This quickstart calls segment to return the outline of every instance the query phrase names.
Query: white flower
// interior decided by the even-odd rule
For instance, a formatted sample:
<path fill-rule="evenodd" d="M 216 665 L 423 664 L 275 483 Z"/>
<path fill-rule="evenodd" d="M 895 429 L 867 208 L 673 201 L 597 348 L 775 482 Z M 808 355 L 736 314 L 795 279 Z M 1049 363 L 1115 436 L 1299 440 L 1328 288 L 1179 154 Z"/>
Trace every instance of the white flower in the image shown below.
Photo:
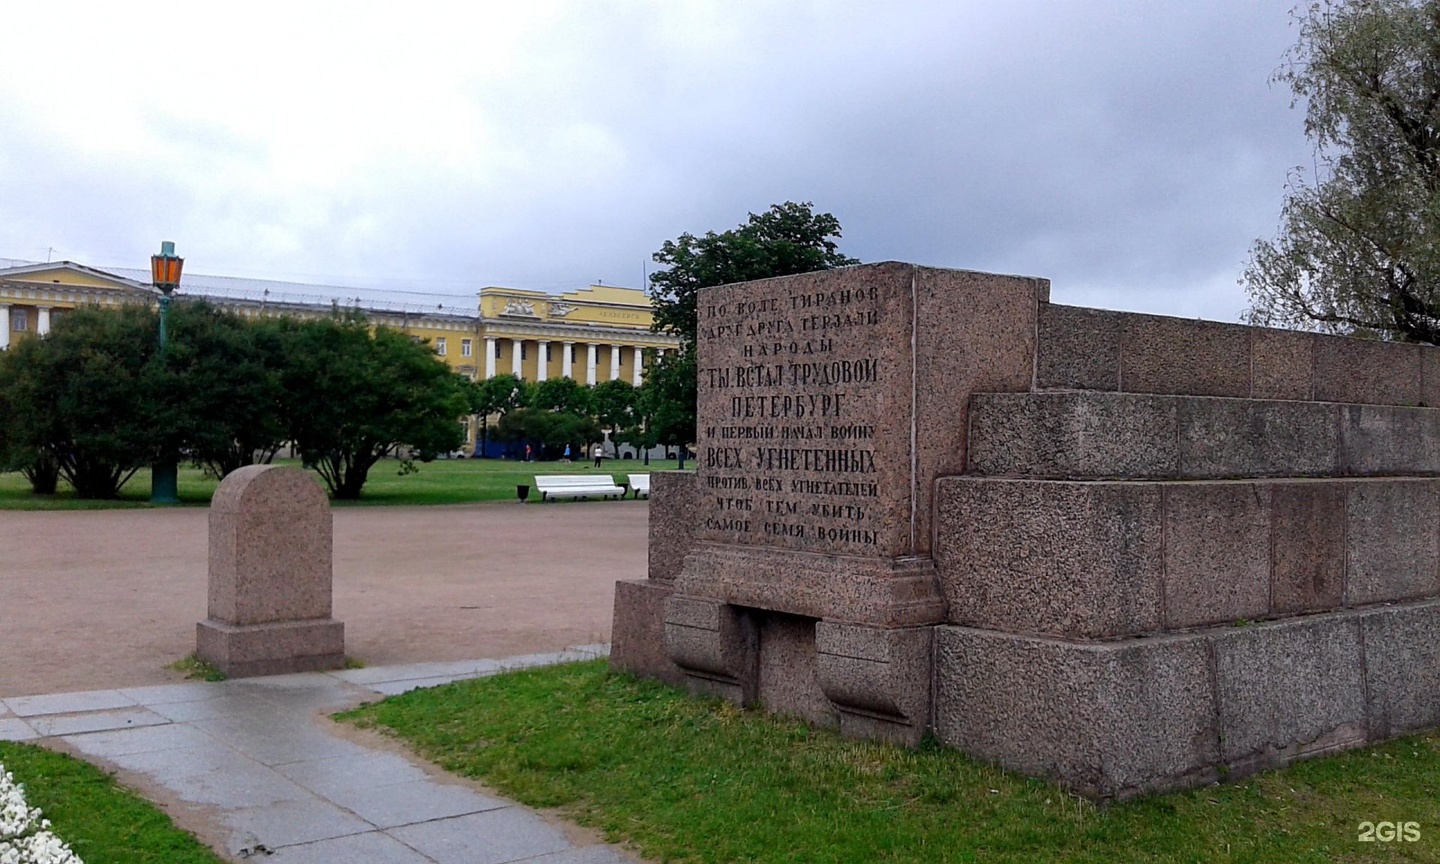
<path fill-rule="evenodd" d="M 29 806 L 25 799 L 23 785 L 15 782 L 13 775 L 0 764 L 0 864 L 83 864 L 80 858 L 57 836 L 50 829 L 50 822 L 44 818 L 39 808 Z"/>

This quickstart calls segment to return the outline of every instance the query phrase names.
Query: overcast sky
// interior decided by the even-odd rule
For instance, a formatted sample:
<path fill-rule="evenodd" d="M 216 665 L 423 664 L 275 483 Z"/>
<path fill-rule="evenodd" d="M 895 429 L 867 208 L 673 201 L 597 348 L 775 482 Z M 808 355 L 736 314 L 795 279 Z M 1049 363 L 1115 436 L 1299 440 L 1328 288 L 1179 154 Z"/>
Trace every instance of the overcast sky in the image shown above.
<path fill-rule="evenodd" d="M 866 261 L 890 260 L 1050 277 L 1056 302 L 1233 320 L 1246 303 L 1236 280 L 1255 238 L 1274 234 L 1288 171 L 1311 162 L 1300 111 L 1270 78 L 1295 36 L 1288 0 L 1036 0 L 920 2 L 617 2 L 497 3 L 29 3 L 8 5 L 0 80 L 0 257 L 144 268 L 161 240 L 173 240 L 192 272 L 460 295 L 490 284 L 561 291 L 597 281 L 638 287 L 655 249 L 680 233 L 728 229 L 776 201 L 810 201 L 843 223 L 842 251 Z"/>

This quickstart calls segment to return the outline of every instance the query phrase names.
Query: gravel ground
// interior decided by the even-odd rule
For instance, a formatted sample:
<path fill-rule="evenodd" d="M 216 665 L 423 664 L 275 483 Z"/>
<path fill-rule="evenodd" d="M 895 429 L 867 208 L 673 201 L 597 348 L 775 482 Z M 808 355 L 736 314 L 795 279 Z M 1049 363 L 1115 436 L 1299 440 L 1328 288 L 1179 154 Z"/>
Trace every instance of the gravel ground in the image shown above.
<path fill-rule="evenodd" d="M 335 510 L 334 616 L 345 623 L 347 654 L 369 665 L 500 657 L 609 641 L 614 580 L 645 577 L 648 501 L 535 503 L 497 502 L 461 506 L 340 508 Z M 167 683 L 182 678 L 166 666 L 195 650 L 195 623 L 206 617 L 207 509 L 172 509 L 50 512 L 0 511 L 0 697 Z"/>

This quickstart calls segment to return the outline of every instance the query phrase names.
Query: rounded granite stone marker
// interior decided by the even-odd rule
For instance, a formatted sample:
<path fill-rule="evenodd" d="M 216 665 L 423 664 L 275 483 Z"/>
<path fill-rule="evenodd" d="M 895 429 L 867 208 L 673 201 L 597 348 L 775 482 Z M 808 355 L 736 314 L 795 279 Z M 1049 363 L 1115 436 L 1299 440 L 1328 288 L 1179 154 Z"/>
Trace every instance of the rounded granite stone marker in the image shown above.
<path fill-rule="evenodd" d="M 225 477 L 212 499 L 209 523 L 208 619 L 197 626 L 197 655 L 231 676 L 273 674 L 338 667 L 344 661 L 343 624 L 332 619 L 333 527 L 328 497 L 309 472 L 287 467 L 256 465 L 240 468 Z"/>

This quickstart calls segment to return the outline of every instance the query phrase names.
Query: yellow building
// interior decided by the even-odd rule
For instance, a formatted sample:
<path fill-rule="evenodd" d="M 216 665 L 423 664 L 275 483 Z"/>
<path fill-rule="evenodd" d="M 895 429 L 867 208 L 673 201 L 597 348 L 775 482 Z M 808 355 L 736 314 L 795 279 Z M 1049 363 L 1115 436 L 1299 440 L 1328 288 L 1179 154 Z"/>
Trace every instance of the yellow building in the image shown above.
<path fill-rule="evenodd" d="M 597 285 L 556 295 L 538 291 L 493 287 L 480 289 L 476 305 L 465 307 L 395 301 L 395 295 L 359 289 L 184 273 L 176 297 L 203 297 L 216 305 L 249 316 L 324 316 L 339 307 L 360 309 L 375 323 L 387 325 L 427 341 L 448 366 L 473 380 L 511 372 L 530 382 L 565 376 L 586 384 L 618 379 L 641 385 L 646 367 L 679 344 L 676 338 L 650 331 L 653 311 L 648 297 L 639 289 Z M 159 294 L 148 282 L 148 271 L 124 268 L 101 270 L 66 261 L 41 264 L 0 259 L 0 351 L 16 339 L 45 334 L 64 310 L 82 306 L 155 301 Z"/>

